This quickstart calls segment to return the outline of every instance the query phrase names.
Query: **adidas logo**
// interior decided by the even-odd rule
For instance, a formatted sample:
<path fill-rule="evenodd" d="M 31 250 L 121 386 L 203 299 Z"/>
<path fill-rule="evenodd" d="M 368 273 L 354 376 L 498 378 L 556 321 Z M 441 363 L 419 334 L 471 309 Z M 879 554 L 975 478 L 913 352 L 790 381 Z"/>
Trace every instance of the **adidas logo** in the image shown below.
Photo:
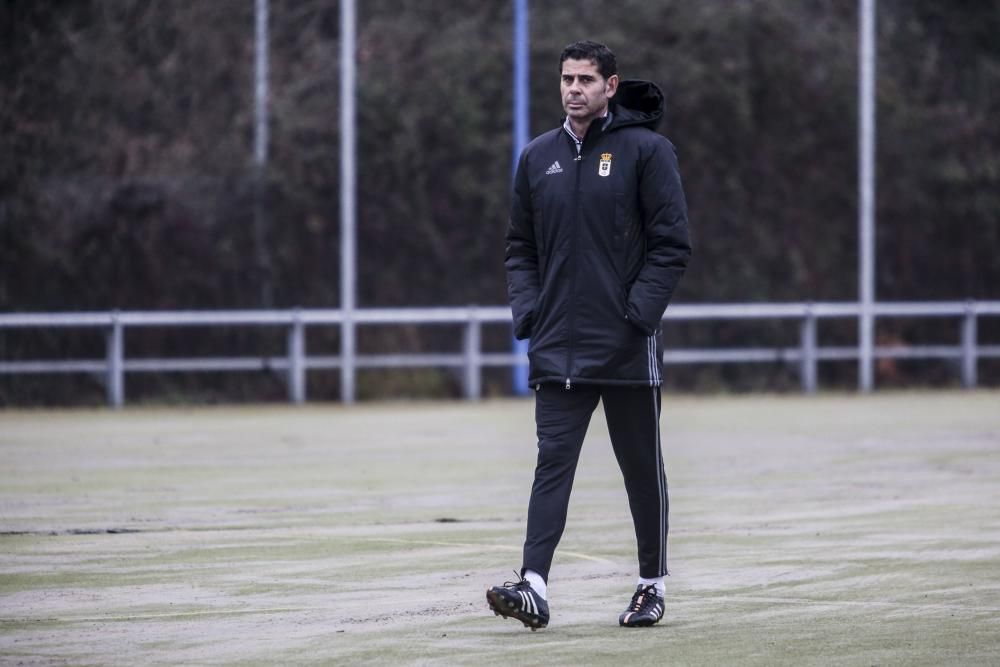
<path fill-rule="evenodd" d="M 555 161 L 548 169 L 544 174 L 549 175 L 564 172 L 558 161 Z"/>

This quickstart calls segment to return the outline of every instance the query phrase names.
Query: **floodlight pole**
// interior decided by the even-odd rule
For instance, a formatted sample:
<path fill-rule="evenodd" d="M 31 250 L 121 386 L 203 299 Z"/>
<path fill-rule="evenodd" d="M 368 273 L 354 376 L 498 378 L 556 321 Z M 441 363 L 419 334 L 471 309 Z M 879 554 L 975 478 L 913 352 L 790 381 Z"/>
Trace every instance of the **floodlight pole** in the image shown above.
<path fill-rule="evenodd" d="M 268 154 L 268 72 L 269 66 L 268 38 L 269 0 L 256 0 L 255 8 L 255 113 L 254 154 L 255 165 L 260 169 L 266 165 Z"/>
<path fill-rule="evenodd" d="M 255 0 L 255 24 L 254 131 L 253 216 L 255 251 L 260 283 L 260 293 L 261 305 L 266 308 L 273 307 L 273 291 L 270 256 L 266 240 L 268 223 L 263 206 L 263 189 L 267 166 L 269 138 L 268 134 L 269 60 L 268 30 L 269 16 L 269 0 Z"/>
<path fill-rule="evenodd" d="M 859 390 L 866 393 L 872 391 L 874 384 L 874 320 L 873 306 L 875 297 L 875 144 L 876 123 L 875 114 L 875 86 L 876 52 L 875 46 L 876 0 L 859 0 L 859 128 L 859 336 Z"/>
<path fill-rule="evenodd" d="M 355 399 L 355 326 L 354 322 L 356 269 L 356 154 L 355 100 L 356 50 L 355 44 L 356 17 L 354 0 L 341 0 L 341 55 L 340 99 L 341 103 L 341 149 L 340 153 L 341 173 L 340 179 L 341 199 L 341 309 L 343 320 L 341 326 L 341 400 L 345 403 L 353 403 Z"/>
<path fill-rule="evenodd" d="M 528 84 L 530 59 L 529 48 L 530 37 L 528 27 L 529 12 L 528 0 L 514 0 L 513 60 L 514 66 L 513 137 L 512 174 L 515 174 L 521 153 L 528 142 L 529 128 L 529 91 Z M 518 362 L 513 367 L 513 392 L 517 395 L 525 395 L 529 393 L 528 380 L 528 365 Z M 526 355 L 528 350 L 528 340 L 513 340 L 513 352 L 518 355 Z"/>

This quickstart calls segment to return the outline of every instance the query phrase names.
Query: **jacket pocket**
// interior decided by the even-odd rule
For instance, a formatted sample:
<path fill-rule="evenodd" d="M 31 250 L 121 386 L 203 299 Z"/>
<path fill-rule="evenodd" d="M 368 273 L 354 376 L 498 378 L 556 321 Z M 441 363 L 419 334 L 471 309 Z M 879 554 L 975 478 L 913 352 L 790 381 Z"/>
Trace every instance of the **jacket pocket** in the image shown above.
<path fill-rule="evenodd" d="M 634 278 L 629 276 L 629 259 L 635 240 L 634 236 L 636 232 L 633 222 L 633 212 L 627 196 L 623 193 L 615 193 L 614 217 L 612 231 L 612 255 L 617 275 L 623 286 L 628 290 L 631 285 L 627 282 Z"/>
<path fill-rule="evenodd" d="M 643 336 L 650 336 L 654 331 L 648 329 L 639 319 L 639 314 L 637 309 L 633 308 L 631 315 L 628 301 L 633 283 L 627 283 L 622 286 L 622 307 L 625 319 L 632 327 L 634 332 Z"/>

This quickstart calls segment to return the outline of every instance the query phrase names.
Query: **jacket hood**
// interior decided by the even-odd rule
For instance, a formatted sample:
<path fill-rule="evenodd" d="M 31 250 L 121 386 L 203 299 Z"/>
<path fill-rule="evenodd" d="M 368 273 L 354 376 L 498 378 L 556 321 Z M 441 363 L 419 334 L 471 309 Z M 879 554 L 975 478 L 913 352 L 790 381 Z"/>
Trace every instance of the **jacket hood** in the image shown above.
<path fill-rule="evenodd" d="M 619 84 L 616 94 L 612 99 L 612 111 L 614 115 L 610 129 L 620 127 L 636 125 L 645 126 L 652 130 L 656 129 L 663 117 L 665 105 L 665 98 L 660 88 L 652 82 L 640 80 L 622 80 Z"/>

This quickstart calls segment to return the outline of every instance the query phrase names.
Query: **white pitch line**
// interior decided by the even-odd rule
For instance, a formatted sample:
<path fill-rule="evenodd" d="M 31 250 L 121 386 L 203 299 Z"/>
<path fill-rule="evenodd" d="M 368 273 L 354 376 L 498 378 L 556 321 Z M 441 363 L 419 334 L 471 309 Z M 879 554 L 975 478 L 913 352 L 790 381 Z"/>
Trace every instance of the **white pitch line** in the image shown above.
<path fill-rule="evenodd" d="M 60 617 L 0 618 L 0 626 L 7 624 L 62 622 L 76 623 L 81 622 L 114 622 L 209 616 L 285 613 L 313 611 L 335 611 L 334 607 L 288 607 L 286 608 L 261 608 L 205 610 L 198 611 L 133 614 L 112 616 Z"/>
<path fill-rule="evenodd" d="M 460 547 L 481 549 L 485 547 L 494 548 L 504 550 L 520 552 L 523 549 L 519 546 L 495 544 L 452 542 L 425 540 L 417 540 L 397 538 L 364 537 L 359 539 L 374 541 L 391 542 L 405 544 L 440 546 L 456 546 Z M 577 552 L 568 551 L 560 549 L 559 554 L 590 561 L 608 565 L 615 565 L 613 561 Z"/>
<path fill-rule="evenodd" d="M 918 604 L 877 600 L 869 601 L 834 600 L 822 600 L 805 598 L 772 597 L 764 596 L 742 595 L 718 595 L 708 594 L 701 596 L 694 594 L 670 594 L 668 590 L 667 600 L 678 599 L 706 602 L 761 602 L 783 604 L 825 606 L 858 607 L 866 608 L 877 607 L 932 611 L 952 611 L 994 613 L 1000 613 L 1000 607 L 973 607 L 965 605 L 941 604 Z"/>
<path fill-rule="evenodd" d="M 116 616 L 0 618 L 0 624 L 53 623 L 121 622 L 207 616 L 220 616 L 309 612 L 335 612 L 338 608 L 331 606 L 287 607 L 209 610 L 120 615 Z M 844 607 L 876 607 L 926 611 L 954 611 L 972 613 L 1000 613 L 1000 607 L 976 607 L 942 604 L 930 604 L 926 605 L 879 601 L 824 601 L 805 598 L 794 598 L 755 596 L 730 596 L 683 594 L 667 595 L 668 603 L 670 599 L 694 600 L 704 602 L 761 602 L 804 605 Z M 420 541 L 436 545 L 483 546 L 472 544 Z M 397 541 L 390 538 L 370 538 Z M 577 556 L 594 559 L 585 555 L 577 554 Z"/>

